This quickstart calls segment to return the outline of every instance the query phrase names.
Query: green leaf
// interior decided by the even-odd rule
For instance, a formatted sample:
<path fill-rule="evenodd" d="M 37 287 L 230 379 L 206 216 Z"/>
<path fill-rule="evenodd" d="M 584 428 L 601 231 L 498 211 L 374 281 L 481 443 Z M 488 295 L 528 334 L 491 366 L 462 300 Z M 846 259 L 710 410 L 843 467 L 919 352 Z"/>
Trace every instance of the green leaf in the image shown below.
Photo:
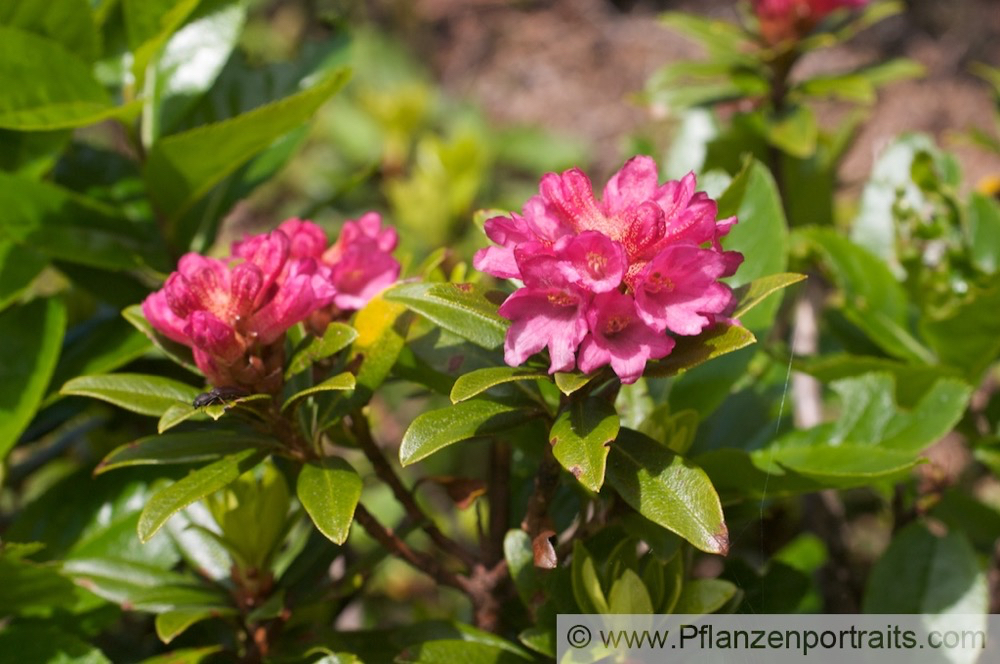
<path fill-rule="evenodd" d="M 896 396 L 900 405 L 909 408 L 914 407 L 935 382 L 943 378 L 961 378 L 961 373 L 947 367 L 914 365 L 887 358 L 836 353 L 821 356 L 797 359 L 792 365 L 795 369 L 809 374 L 826 383 L 874 372 L 888 373 L 895 377 Z"/>
<path fill-rule="evenodd" d="M 503 544 L 504 555 L 511 577 L 519 596 L 525 607 L 532 607 L 541 588 L 541 582 L 539 574 L 534 565 L 534 554 L 530 536 L 521 529 L 511 529 L 506 533 Z"/>
<path fill-rule="evenodd" d="M 619 417 L 613 405 L 605 400 L 591 397 L 584 399 L 573 399 L 559 412 L 549 434 L 549 439 L 554 456 L 567 471 L 574 475 L 579 482 L 593 492 L 599 491 L 604 482 L 606 464 L 610 445 L 618 434 L 620 426 Z"/>
<path fill-rule="evenodd" d="M 81 376 L 71 380 L 61 387 L 60 393 L 64 395 L 84 396 L 99 399 L 130 411 L 149 416 L 159 416 L 172 406 L 179 404 L 189 405 L 199 393 L 198 389 L 178 381 L 163 377 L 139 374 L 120 373 L 94 376 Z"/>
<path fill-rule="evenodd" d="M 1000 307 L 1000 285 L 995 285 L 988 290 L 972 289 L 968 296 L 961 304 L 941 314 L 925 317 L 920 323 L 921 332 L 943 363 L 960 369 L 970 383 L 978 384 L 983 374 L 1000 353 L 1000 316 L 996 315 Z"/>
<path fill-rule="evenodd" d="M 968 211 L 968 218 L 969 234 L 968 243 L 972 261 L 979 269 L 989 274 L 996 274 L 1000 267 L 1000 203 L 993 199 L 978 193 L 973 193 L 970 199 Z"/>
<path fill-rule="evenodd" d="M 7 626 L 0 634 L 0 659 L 8 663 L 23 662 L 62 664 L 112 664 L 110 660 L 96 647 L 69 633 L 64 632 L 54 625 L 35 623 L 22 623 Z"/>
<path fill-rule="evenodd" d="M 547 379 L 549 374 L 542 370 L 535 370 L 512 367 L 491 367 L 473 371 L 459 377 L 452 388 L 450 397 L 453 403 L 457 403 L 467 400 L 480 394 L 495 386 L 515 381 Z"/>
<path fill-rule="evenodd" d="M 0 269 L 5 277 L 0 282 L 0 312 L 16 301 L 48 264 L 48 259 L 34 251 L 4 239 L 0 239 Z"/>
<path fill-rule="evenodd" d="M 942 536 L 933 534 L 923 522 L 909 524 L 894 537 L 887 551 L 876 563 L 871 573 L 863 604 L 864 613 L 890 613 L 931 614 L 937 616 L 965 614 L 980 615 L 989 611 L 986 578 L 977 560 L 975 552 L 964 536 L 954 531 Z"/>
<path fill-rule="evenodd" d="M 284 135 L 308 120 L 316 110 L 346 82 L 347 72 L 341 70 L 328 76 L 318 84 L 295 95 L 221 122 L 183 132 L 158 141 L 151 150 L 143 173 L 159 210 L 170 220 L 175 220 L 197 200 L 240 166 Z"/>
<path fill-rule="evenodd" d="M 355 376 L 349 372 L 342 372 L 316 385 L 296 393 L 288 398 L 282 406 L 282 411 L 284 411 L 304 398 L 317 393 L 332 391 L 337 391 L 354 390 L 356 386 Z"/>
<path fill-rule="evenodd" d="M 607 481 L 630 506 L 648 519 L 684 538 L 700 550 L 724 555 L 728 551 L 729 538 L 719 498 L 706 473 L 695 464 L 673 453 L 663 446 L 643 435 L 623 428 L 612 448 L 607 471 Z"/>
<path fill-rule="evenodd" d="M 499 348 L 503 343 L 509 322 L 496 312 L 503 295 L 495 291 L 488 291 L 476 284 L 447 284 L 411 283 L 396 286 L 384 293 L 387 300 L 403 303 L 410 309 L 447 330 L 484 348 L 490 349 Z"/>
<path fill-rule="evenodd" d="M 737 592 L 737 587 L 728 581 L 721 579 L 693 579 L 685 582 L 672 613 L 691 615 L 702 615 L 714 613 L 723 607 Z"/>
<path fill-rule="evenodd" d="M 896 58 L 857 70 L 852 74 L 865 80 L 875 88 L 894 82 L 923 76 L 926 72 L 925 67 L 916 61 L 905 58 Z"/>
<path fill-rule="evenodd" d="M 144 507 L 138 526 L 139 537 L 144 542 L 149 540 L 166 522 L 175 513 L 190 504 L 222 488 L 235 480 L 242 474 L 259 464 L 268 454 L 253 448 L 225 457 L 193 472 L 154 495 Z"/>
<path fill-rule="evenodd" d="M 738 305 L 732 315 L 733 318 L 739 319 L 758 305 L 771 294 L 806 279 L 806 275 L 795 273 L 779 273 L 756 279 L 733 290 Z"/>
<path fill-rule="evenodd" d="M 883 261 L 860 246 L 830 230 L 814 228 L 802 231 L 801 236 L 817 249 L 832 274 L 834 280 L 845 295 L 843 313 L 848 320 L 860 329 L 885 352 L 901 359 L 918 363 L 934 363 L 934 356 L 908 332 L 908 301 L 905 292 Z"/>
<path fill-rule="evenodd" d="M 188 648 L 169 652 L 142 660 L 139 664 L 200 664 L 209 657 L 221 651 L 224 648 L 220 645 L 197 648 Z"/>
<path fill-rule="evenodd" d="M 345 348 L 356 340 L 358 335 L 357 330 L 345 323 L 333 322 L 328 325 L 322 337 L 307 336 L 292 353 L 285 374 L 286 380 L 312 366 L 313 363 L 331 356 Z"/>
<path fill-rule="evenodd" d="M 12 548 L 8 542 L 0 554 L 0 585 L 4 590 L 0 597 L 0 614 L 7 616 L 21 613 L 27 610 L 35 612 L 49 610 L 58 606 L 73 603 L 74 589 L 72 583 L 58 572 L 55 568 L 16 558 L 7 548 Z"/>
<path fill-rule="evenodd" d="M 63 572 L 73 578 L 75 582 L 106 600 L 140 611 L 159 613 L 190 607 L 226 610 L 229 605 L 227 594 L 220 588 L 210 587 L 201 583 L 194 577 L 162 569 L 156 566 L 115 558 L 67 560 L 63 564 Z"/>
<path fill-rule="evenodd" d="M 142 90 L 145 86 L 147 72 L 151 64 L 172 34 L 181 26 L 198 4 L 200 0 L 122 0 L 126 34 L 133 55 L 131 69 L 135 87 Z"/>
<path fill-rule="evenodd" d="M 200 376 L 201 374 L 194 361 L 190 348 L 168 338 L 156 331 L 142 313 L 141 305 L 132 305 L 122 310 L 122 316 L 133 326 L 151 340 L 153 344 L 165 354 L 168 359 Z"/>
<path fill-rule="evenodd" d="M 794 87 L 794 92 L 813 97 L 830 98 L 863 104 L 872 104 L 876 99 L 876 90 L 872 83 L 866 78 L 854 72 L 850 73 L 818 76 L 805 80 Z"/>
<path fill-rule="evenodd" d="M 112 371 L 145 354 L 152 348 L 148 339 L 118 317 L 84 323 L 83 335 L 77 335 L 81 330 L 75 329 L 67 336 L 75 336 L 75 340 L 64 347 L 53 375 L 46 402 L 49 403 L 58 397 L 57 388 L 75 376 L 101 374 Z"/>
<path fill-rule="evenodd" d="M 0 127 L 24 131 L 39 131 L 69 128 L 96 123 L 122 113 L 124 109 L 112 106 L 109 96 L 92 75 L 87 64 L 57 42 L 16 28 L 0 26 L 0 77 L 5 83 L 0 92 Z"/>
<path fill-rule="evenodd" d="M 816 149 L 819 130 L 815 114 L 808 107 L 801 105 L 793 105 L 778 114 L 768 114 L 765 118 L 765 137 L 768 142 L 790 155 L 800 158 L 806 158 L 815 153 Z"/>
<path fill-rule="evenodd" d="M 670 355 L 661 360 L 648 363 L 644 375 L 648 377 L 667 377 L 681 373 L 708 361 L 743 348 L 756 342 L 754 335 L 744 327 L 718 323 L 696 336 L 690 337 L 679 337 Z"/>
<path fill-rule="evenodd" d="M 347 540 L 356 507 L 362 493 L 362 480 L 355 470 L 344 460 L 336 457 L 328 457 L 318 461 L 310 461 L 303 466 L 298 478 L 296 489 L 299 500 L 320 532 L 336 544 L 341 545 Z"/>
<path fill-rule="evenodd" d="M 525 409 L 486 400 L 470 400 L 445 408 L 422 413 L 409 426 L 402 439 L 399 454 L 400 461 L 404 467 L 421 460 L 452 444 L 479 436 L 485 436 L 514 428 L 536 413 Z"/>
<path fill-rule="evenodd" d="M 355 389 L 347 395 L 341 391 L 328 393 L 329 400 L 325 401 L 323 395 L 317 398 L 320 402 L 318 431 L 322 431 L 332 425 L 339 417 L 367 404 L 378 387 L 385 381 L 404 347 L 406 334 L 411 321 L 403 305 L 386 301 L 379 295 L 372 299 L 355 315 L 354 326 L 358 335 L 351 348 L 346 365 L 356 378 Z"/>
<path fill-rule="evenodd" d="M 582 388 L 595 378 L 597 374 L 589 374 L 557 372 L 555 375 L 555 383 L 558 388 L 564 395 L 568 396 Z"/>
<path fill-rule="evenodd" d="M 700 42 L 713 54 L 720 56 L 735 57 L 749 45 L 749 35 L 732 22 L 706 18 L 686 12 L 668 12 L 660 15 L 660 21 L 666 26 L 680 33 L 685 36 Z"/>
<path fill-rule="evenodd" d="M 21 176 L 0 173 L 0 207 L 6 212 L 0 220 L 0 238 L 29 248 L 32 254 L 43 254 L 51 258 L 108 270 L 123 270 L 136 268 L 144 263 L 163 264 L 163 248 L 154 246 L 144 235 L 145 231 L 125 219 L 115 216 L 114 211 L 77 196 L 68 190 L 48 183 L 33 181 Z"/>
<path fill-rule="evenodd" d="M 587 549 L 578 539 L 573 542 L 573 556 L 571 566 L 573 596 L 581 613 L 598 613 L 605 614 L 609 612 L 607 600 L 602 589 L 593 558 Z"/>
<path fill-rule="evenodd" d="M 35 300 L 24 306 L 14 307 L 0 313 L 0 410 L 0 461 L 1 463 L 35 415 L 55 367 L 65 331 L 66 313 L 64 305 L 57 299 Z"/>
<path fill-rule="evenodd" d="M 193 625 L 198 622 L 225 615 L 231 615 L 236 613 L 235 608 L 224 609 L 220 607 L 209 609 L 200 608 L 171 610 L 158 614 L 155 619 L 155 630 L 158 637 L 164 644 L 168 644 Z"/>
<path fill-rule="evenodd" d="M 245 450 L 274 447 L 275 440 L 257 432 L 222 429 L 216 428 L 169 433 L 145 437 L 118 447 L 107 455 L 94 470 L 95 475 L 117 468 L 140 465 L 184 464 L 211 461 Z"/>
<path fill-rule="evenodd" d="M 499 646 L 479 642 L 453 639 L 443 639 L 423 642 L 404 650 L 394 661 L 399 664 L 452 664 L 459 661 L 465 664 L 521 664 L 533 660 Z"/>
<path fill-rule="evenodd" d="M 621 576 L 612 583 L 608 596 L 609 614 L 640 614 L 647 615 L 653 613 L 653 604 L 648 591 L 642 580 L 636 572 L 631 569 L 625 569 Z"/>
<path fill-rule="evenodd" d="M 98 54 L 99 40 L 92 11 L 87 0 L 55 0 L 51 2 L 39 3 L 28 0 L 14 0 L 0 5 L 0 26 L 7 26 L 52 39 L 84 61 L 93 61 Z"/>

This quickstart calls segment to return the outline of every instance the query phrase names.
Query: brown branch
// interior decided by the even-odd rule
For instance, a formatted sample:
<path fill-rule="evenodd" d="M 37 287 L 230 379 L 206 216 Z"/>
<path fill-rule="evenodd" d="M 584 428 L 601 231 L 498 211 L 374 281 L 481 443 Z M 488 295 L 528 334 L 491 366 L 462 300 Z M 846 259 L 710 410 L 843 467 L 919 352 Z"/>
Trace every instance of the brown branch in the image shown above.
<path fill-rule="evenodd" d="M 550 569 L 556 566 L 556 554 L 549 538 L 556 533 L 552 530 L 548 512 L 552 498 L 558 485 L 560 466 L 554 457 L 550 446 L 546 445 L 544 449 L 544 455 L 535 478 L 533 491 L 529 499 L 524 518 L 521 527 L 531 538 L 536 566 Z"/>
<path fill-rule="evenodd" d="M 355 519 L 365 530 L 377 542 L 416 569 L 426 574 L 440 583 L 461 590 L 466 591 L 466 585 L 461 577 L 444 568 L 437 559 L 424 552 L 413 549 L 406 542 L 393 532 L 381 524 L 362 504 L 358 504 L 355 511 Z"/>
<path fill-rule="evenodd" d="M 477 563 L 474 557 L 456 542 L 446 536 L 420 508 L 411 492 L 405 486 L 400 478 L 388 462 L 373 438 L 366 418 L 360 412 L 356 412 L 350 417 L 351 428 L 362 450 L 372 465 L 377 476 L 388 485 L 410 519 L 419 525 L 435 544 L 444 551 L 454 556 L 470 569 Z"/>

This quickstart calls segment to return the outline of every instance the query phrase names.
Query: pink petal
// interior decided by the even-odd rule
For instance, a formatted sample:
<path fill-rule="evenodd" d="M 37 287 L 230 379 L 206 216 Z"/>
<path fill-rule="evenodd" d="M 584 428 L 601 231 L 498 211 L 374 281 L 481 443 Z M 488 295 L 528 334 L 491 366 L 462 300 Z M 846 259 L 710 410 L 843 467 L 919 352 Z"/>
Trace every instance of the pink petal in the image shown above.
<path fill-rule="evenodd" d="M 262 306 L 271 293 L 271 286 L 281 274 L 289 257 L 290 245 L 289 237 L 282 232 L 277 230 L 266 234 L 251 236 L 233 246 L 234 255 L 241 258 L 254 265 L 260 270 L 263 278 L 256 305 Z"/>
<path fill-rule="evenodd" d="M 669 354 L 675 343 L 670 337 L 649 327 L 638 317 L 633 300 L 630 296 L 614 291 L 595 296 L 587 313 L 587 320 L 590 333 L 581 353 L 581 370 L 589 373 L 607 360 L 624 385 L 634 383 L 641 375 L 648 360 L 662 358 Z"/>
<path fill-rule="evenodd" d="M 289 253 L 292 258 L 319 258 L 327 247 L 327 240 L 325 232 L 315 223 L 296 218 L 292 218 L 283 222 L 277 229 L 282 232 L 288 237 L 290 244 Z"/>
<path fill-rule="evenodd" d="M 491 246 L 479 250 L 474 254 L 473 263 L 474 267 L 480 271 L 502 279 L 520 279 L 521 275 L 515 259 L 513 249 L 505 247 Z"/>
<path fill-rule="evenodd" d="M 556 266 L 569 282 L 595 293 L 605 292 L 619 288 L 627 267 L 625 251 L 622 246 L 596 231 L 586 231 L 557 245 L 556 255 L 561 259 Z"/>
<path fill-rule="evenodd" d="M 361 308 L 377 294 L 397 280 L 400 272 L 400 265 L 390 254 L 378 251 L 373 242 L 367 248 L 359 244 L 353 246 L 337 265 L 332 266 L 331 281 L 336 291 L 333 302 L 338 308 L 346 310 L 356 310 Z"/>
<path fill-rule="evenodd" d="M 548 346 L 550 357 L 550 374 L 559 371 L 570 371 L 574 367 L 576 350 L 587 331 L 585 315 L 586 299 L 579 291 L 537 290 L 523 288 L 508 297 L 499 310 L 500 315 L 512 321 L 505 340 L 505 360 L 509 366 L 520 366 L 532 355 Z"/>
<path fill-rule="evenodd" d="M 163 290 L 152 293 L 146 297 L 142 304 L 142 310 L 145 317 L 156 330 L 173 341 L 190 346 L 191 341 L 185 333 L 186 320 L 176 315 L 168 303 L 166 296 Z"/>
<path fill-rule="evenodd" d="M 243 263 L 233 268 L 231 277 L 230 308 L 229 315 L 240 319 L 248 317 L 254 310 L 256 301 L 263 284 L 263 276 L 260 269 L 250 263 Z"/>
<path fill-rule="evenodd" d="M 188 322 L 186 332 L 194 347 L 226 362 L 232 362 L 242 356 L 246 349 L 236 336 L 235 332 L 231 327 L 208 312 L 198 311 L 192 314 Z"/>
<path fill-rule="evenodd" d="M 310 275 L 300 274 L 283 283 L 269 302 L 254 314 L 249 326 L 250 334 L 260 344 L 267 345 L 272 343 L 282 336 L 288 329 L 305 318 L 318 307 L 312 289 Z"/>
<path fill-rule="evenodd" d="M 647 156 L 639 155 L 626 162 L 619 171 L 610 178 L 603 191 L 602 202 L 605 211 L 608 216 L 612 216 L 633 207 L 637 207 L 643 203 L 652 199 L 658 187 L 658 171 L 655 161 Z"/>
<path fill-rule="evenodd" d="M 547 211 L 555 212 L 555 217 L 579 232 L 586 230 L 595 230 L 607 232 L 607 220 L 595 198 L 589 178 L 577 168 L 566 170 L 561 176 L 554 173 L 545 174 L 540 183 L 540 193 Z"/>

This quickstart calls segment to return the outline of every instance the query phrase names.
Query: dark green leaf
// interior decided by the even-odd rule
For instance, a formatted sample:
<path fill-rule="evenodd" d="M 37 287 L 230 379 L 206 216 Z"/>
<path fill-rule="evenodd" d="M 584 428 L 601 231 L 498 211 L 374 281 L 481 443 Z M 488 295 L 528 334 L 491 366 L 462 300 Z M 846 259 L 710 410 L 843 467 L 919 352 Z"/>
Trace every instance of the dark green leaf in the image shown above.
<path fill-rule="evenodd" d="M 142 660 L 140 664 L 200 664 L 209 657 L 217 653 L 222 650 L 222 646 L 207 646 L 209 647 L 183 649 L 170 652 Z"/>
<path fill-rule="evenodd" d="M 224 591 L 201 584 L 195 578 L 149 565 L 115 558 L 75 559 L 64 562 L 63 571 L 77 583 L 102 598 L 128 607 L 134 610 L 158 613 L 189 607 L 216 608 L 224 609 L 230 604 Z"/>
<path fill-rule="evenodd" d="M 0 311 L 6 308 L 19 298 L 46 266 L 48 262 L 45 257 L 36 252 L 6 240 L 0 240 L 0 271 L 4 275 L 0 285 Z"/>
<path fill-rule="evenodd" d="M 268 454 L 259 450 L 249 449 L 223 458 L 193 472 L 154 495 L 144 507 L 138 526 L 139 537 L 144 542 L 149 540 L 173 514 L 190 504 L 224 487 L 235 480 L 242 474 L 259 464 Z"/>
<path fill-rule="evenodd" d="M 310 89 L 228 120 L 167 137 L 153 146 L 145 166 L 144 175 L 159 209 L 170 219 L 176 219 L 196 201 L 229 174 L 282 136 L 308 120 L 316 110 L 346 82 L 347 74 L 342 70 L 329 76 Z"/>
<path fill-rule="evenodd" d="M 724 554 L 728 551 L 729 539 L 718 495 L 704 471 L 692 462 L 676 455 L 663 446 L 643 435 L 628 429 L 622 429 L 612 449 L 608 464 L 607 480 L 625 501 L 646 518 L 678 534 L 703 551 Z"/>
<path fill-rule="evenodd" d="M 328 457 L 318 461 L 313 461 L 305 464 L 300 472 L 296 487 L 299 500 L 320 532 L 336 544 L 342 544 L 347 540 L 356 507 L 361 495 L 362 487 L 362 480 L 355 470 L 345 461 L 336 457 Z"/>
<path fill-rule="evenodd" d="M 60 300 L 53 299 L 35 301 L 23 306 L 14 307 L 0 313 L 0 419 L 0 463 L 4 459 L 34 416 L 55 368 L 66 325 L 66 311 Z"/>
<path fill-rule="evenodd" d="M 889 548 L 877 562 L 871 573 L 862 608 L 867 613 L 898 613 L 944 615 L 953 614 L 983 615 L 988 609 L 987 583 L 973 549 L 964 536 L 955 531 L 943 536 L 935 535 L 920 521 L 906 527 L 893 538 Z"/>
<path fill-rule="evenodd" d="M 118 447 L 106 456 L 95 469 L 95 475 L 117 468 L 138 465 L 155 465 L 195 463 L 215 460 L 245 450 L 273 447 L 276 443 L 272 438 L 256 432 L 212 428 L 207 429 L 169 433 L 146 437 Z"/>
<path fill-rule="evenodd" d="M 968 381 L 977 385 L 986 369 L 1000 355 L 1000 318 L 997 314 L 1000 309 L 1000 285 L 995 285 L 988 290 L 972 289 L 967 299 L 957 306 L 939 316 L 928 316 L 921 321 L 920 328 L 924 337 L 944 363 L 962 370 Z"/>
<path fill-rule="evenodd" d="M 422 413 L 411 423 L 403 437 L 399 453 L 401 463 L 405 466 L 420 461 L 443 448 L 466 439 L 488 435 L 516 427 L 521 424 L 534 413 L 525 409 L 485 400 L 470 400 L 449 407 Z"/>
<path fill-rule="evenodd" d="M 739 319 L 758 305 L 771 294 L 806 279 L 806 275 L 795 273 L 781 273 L 758 278 L 733 290 L 738 303 L 736 310 L 732 314 L 733 318 Z"/>
<path fill-rule="evenodd" d="M 127 321 L 151 340 L 155 346 L 161 350 L 170 360 L 201 376 L 200 371 L 195 364 L 190 348 L 165 337 L 155 330 L 142 313 L 141 305 L 132 305 L 122 311 L 122 315 Z"/>
<path fill-rule="evenodd" d="M 325 380 L 323 382 L 301 391 L 289 397 L 282 406 L 283 411 L 287 409 L 301 400 L 311 395 L 323 392 L 336 391 L 354 390 L 356 386 L 355 376 L 349 372 L 343 372 Z"/>
<path fill-rule="evenodd" d="M 515 381 L 547 379 L 548 375 L 545 371 L 507 367 L 491 367 L 470 372 L 459 377 L 456 381 L 451 391 L 451 399 L 453 403 L 458 403 L 476 396 L 495 386 Z"/>
<path fill-rule="evenodd" d="M 400 664 L 452 664 L 457 661 L 466 664 L 522 664 L 532 659 L 498 646 L 478 642 L 448 639 L 424 642 L 406 649 L 394 661 Z"/>
<path fill-rule="evenodd" d="M 143 415 L 160 416 L 170 407 L 179 404 L 191 404 L 200 391 L 196 388 L 165 377 L 137 374 L 120 373 L 94 376 L 81 376 L 71 380 L 61 387 L 60 393 L 66 395 L 85 396 L 103 400 L 117 406 Z"/>
<path fill-rule="evenodd" d="M 692 579 L 685 583 L 672 613 L 680 614 L 701 615 L 714 613 L 724 606 L 737 593 L 737 587 L 728 581 L 720 579 Z"/>
<path fill-rule="evenodd" d="M 87 0 L 55 0 L 44 3 L 38 3 L 27 0 L 13 0 L 0 5 L 0 25 L 16 28 L 52 39 L 84 61 L 93 61 L 98 54 L 99 41 L 93 15 Z"/>
<path fill-rule="evenodd" d="M 587 549 L 578 539 L 573 542 L 573 556 L 571 566 L 572 588 L 574 598 L 581 613 L 598 613 L 605 614 L 609 612 L 607 600 L 602 589 L 593 558 Z"/>
<path fill-rule="evenodd" d="M 588 489 L 597 493 L 603 484 L 609 447 L 618 434 L 620 421 L 614 406 L 605 400 L 591 397 L 584 399 L 571 399 L 568 405 L 559 412 L 550 432 L 549 439 L 553 454 L 563 467 Z"/>
<path fill-rule="evenodd" d="M 521 529 L 511 529 L 505 536 L 503 545 L 505 558 L 511 577 L 519 596 L 525 607 L 532 607 L 541 588 L 541 581 L 534 565 L 534 554 L 530 536 Z"/>
<path fill-rule="evenodd" d="M 398 285 L 385 293 L 385 299 L 402 303 L 412 310 L 451 332 L 487 349 L 499 348 L 503 343 L 508 325 L 507 320 L 498 315 L 497 311 L 502 295 L 473 284 L 442 284 L 413 283 Z"/>
<path fill-rule="evenodd" d="M 11 624 L 0 632 L 0 661 L 4 664 L 17 664 L 29 662 L 43 664 L 112 664 L 110 660 L 96 647 L 71 634 L 61 631 L 57 626 L 35 623 Z"/>
<path fill-rule="evenodd" d="M 352 327 L 343 323 L 333 322 L 328 325 L 321 338 L 307 336 L 291 355 L 285 375 L 286 380 L 312 366 L 313 363 L 326 358 L 342 350 L 355 341 L 358 335 L 357 331 Z"/>
<path fill-rule="evenodd" d="M 16 28 L 0 26 L 0 77 L 5 83 L 0 93 L 0 127 L 25 131 L 38 131 L 68 128 L 92 124 L 121 113 L 123 109 L 113 107 L 107 93 L 93 77 L 87 64 L 55 41 Z"/>
<path fill-rule="evenodd" d="M 53 567 L 16 559 L 5 550 L 0 555 L 0 586 L 4 589 L 0 597 L 0 615 L 10 615 L 20 613 L 26 609 L 41 610 L 51 609 L 58 606 L 72 603 L 74 592 L 72 584 Z"/>
<path fill-rule="evenodd" d="M 235 608 L 226 608 L 218 607 L 209 609 L 204 608 L 182 609 L 173 610 L 158 614 L 155 620 L 155 630 L 157 635 L 164 644 L 168 644 L 194 624 L 212 618 L 236 613 Z"/>
<path fill-rule="evenodd" d="M 995 200 L 978 193 L 973 193 L 970 199 L 968 223 L 969 227 L 969 237 L 968 242 L 971 253 L 971 259 L 980 270 L 990 274 L 995 274 L 1000 268 L 1000 204 Z"/>
<path fill-rule="evenodd" d="M 713 359 L 740 349 L 756 342 L 754 335 L 744 327 L 718 323 L 694 337 L 679 337 L 671 354 L 662 360 L 648 363 L 644 375 L 648 377 L 665 377 L 675 375 Z"/>
<path fill-rule="evenodd" d="M 648 591 L 642 580 L 636 572 L 631 569 L 625 569 L 621 576 L 613 581 L 608 596 L 609 614 L 640 614 L 647 615 L 653 613 L 653 604 Z"/>

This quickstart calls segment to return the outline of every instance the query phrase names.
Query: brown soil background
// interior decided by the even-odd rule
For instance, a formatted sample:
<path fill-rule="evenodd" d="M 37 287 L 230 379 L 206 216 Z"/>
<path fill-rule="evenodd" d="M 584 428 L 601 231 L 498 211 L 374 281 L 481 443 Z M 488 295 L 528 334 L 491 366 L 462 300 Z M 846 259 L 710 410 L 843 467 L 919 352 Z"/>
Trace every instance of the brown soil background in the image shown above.
<path fill-rule="evenodd" d="M 625 157 L 624 136 L 650 124 L 649 112 L 627 100 L 656 69 L 673 60 L 702 57 L 700 47 L 659 25 L 657 15 L 665 10 L 682 10 L 737 21 L 736 2 L 724 0 L 373 0 L 365 5 L 368 16 L 403 37 L 432 68 L 446 91 L 481 104 L 492 121 L 502 124 L 534 124 L 565 135 L 585 137 L 594 146 L 595 180 L 611 174 Z M 1000 0 L 909 0 L 906 11 L 865 31 L 846 45 L 810 54 L 801 64 L 803 70 L 840 70 L 903 55 L 926 66 L 926 77 L 886 86 L 842 165 L 841 180 L 850 189 L 864 181 L 879 150 L 902 131 L 922 131 L 934 135 L 939 144 L 959 155 L 969 187 L 988 175 L 1000 175 L 1000 157 L 968 144 L 958 134 L 974 126 L 996 133 L 996 105 L 990 88 L 968 70 L 973 62 L 1000 66 Z M 821 113 L 821 121 L 829 121 L 836 114 Z"/>

